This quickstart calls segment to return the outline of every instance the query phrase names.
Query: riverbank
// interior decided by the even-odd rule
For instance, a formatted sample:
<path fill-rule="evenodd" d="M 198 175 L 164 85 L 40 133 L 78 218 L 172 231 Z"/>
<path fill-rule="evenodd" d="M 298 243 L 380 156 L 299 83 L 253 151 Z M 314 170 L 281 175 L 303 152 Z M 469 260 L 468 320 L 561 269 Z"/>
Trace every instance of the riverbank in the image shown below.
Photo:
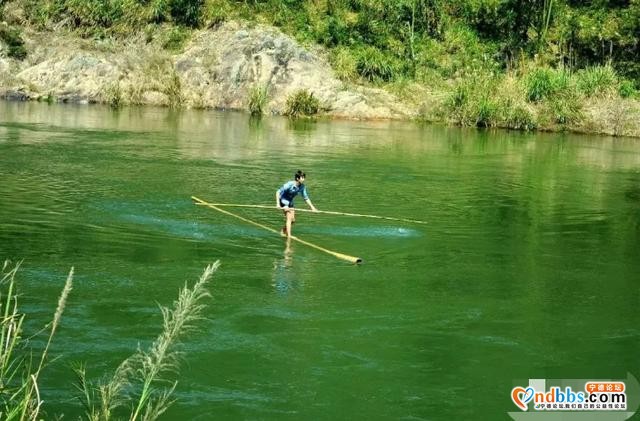
<path fill-rule="evenodd" d="M 249 110 L 254 91 L 265 92 L 260 109 L 266 114 L 287 114 L 288 105 L 299 91 L 311 93 L 318 103 L 318 113 L 329 118 L 421 120 L 467 126 L 508 128 L 522 130 L 566 131 L 640 137 L 640 102 L 631 95 L 626 98 L 620 95 L 621 86 L 614 71 L 605 66 L 574 73 L 529 65 L 504 73 L 493 73 L 479 70 L 471 76 L 446 78 L 434 76 L 424 83 L 403 79 L 386 82 L 351 81 L 325 48 L 314 45 L 304 45 L 274 27 L 242 21 L 227 21 L 208 29 L 189 30 L 170 25 L 159 25 L 128 37 L 83 38 L 76 32 L 64 30 L 50 31 L 37 30 L 27 25 L 20 30 L 26 55 L 19 58 L 11 58 L 5 45 L 0 52 L 0 95 L 3 99 L 83 103 L 105 103 L 117 107 L 128 105 L 156 105 L 180 108 L 208 108 L 238 110 Z"/>
<path fill-rule="evenodd" d="M 309 51 L 275 28 L 238 22 L 227 22 L 213 29 L 190 31 L 178 34 L 173 26 L 158 27 L 154 33 L 138 34 L 125 40 L 112 38 L 99 40 L 85 39 L 65 31 L 52 33 L 25 30 L 23 36 L 28 54 L 24 61 L 3 57 L 0 61 L 0 95 L 7 99 L 111 104 L 115 107 L 123 105 L 160 105 L 181 108 L 205 108 L 247 110 L 251 88 L 264 86 L 267 96 L 264 106 L 265 113 L 284 114 L 287 100 L 299 90 L 308 90 L 319 101 L 321 112 L 331 117 L 362 119 L 404 119 L 417 117 L 416 110 L 400 102 L 393 94 L 378 88 L 345 84 L 335 77 L 331 68 L 320 52 Z"/>

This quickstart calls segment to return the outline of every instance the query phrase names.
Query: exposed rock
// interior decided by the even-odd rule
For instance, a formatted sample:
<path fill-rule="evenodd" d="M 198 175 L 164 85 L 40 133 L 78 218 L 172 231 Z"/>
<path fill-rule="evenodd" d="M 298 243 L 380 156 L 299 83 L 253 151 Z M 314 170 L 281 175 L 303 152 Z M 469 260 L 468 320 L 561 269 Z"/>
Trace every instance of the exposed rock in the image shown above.
<path fill-rule="evenodd" d="M 7 91 L 3 91 L 0 95 L 0 98 L 7 100 L 14 101 L 26 101 L 31 99 L 31 95 L 28 93 L 24 91 L 18 90 L 5 90 Z"/>
<path fill-rule="evenodd" d="M 283 113 L 288 96 L 300 89 L 307 89 L 315 95 L 329 115 L 347 118 L 406 118 L 416 113 L 385 91 L 367 88 L 346 86 L 336 78 L 330 66 L 320 55 L 311 53 L 289 37 L 272 27 L 258 26 L 252 27 L 244 23 L 228 22 L 214 29 L 195 32 L 182 53 L 173 55 L 155 44 L 146 42 L 142 38 L 110 45 L 100 45 L 57 33 L 24 33 L 29 55 L 24 62 L 3 63 L 8 59 L 0 59 L 0 91 L 13 98 L 17 96 L 18 88 L 32 92 L 27 97 L 50 96 L 62 101 L 85 102 L 110 102 L 116 98 L 124 103 L 163 105 L 181 105 L 189 107 L 208 107 L 222 109 L 246 109 L 250 89 L 254 86 L 267 86 L 268 97 L 267 112 Z"/>

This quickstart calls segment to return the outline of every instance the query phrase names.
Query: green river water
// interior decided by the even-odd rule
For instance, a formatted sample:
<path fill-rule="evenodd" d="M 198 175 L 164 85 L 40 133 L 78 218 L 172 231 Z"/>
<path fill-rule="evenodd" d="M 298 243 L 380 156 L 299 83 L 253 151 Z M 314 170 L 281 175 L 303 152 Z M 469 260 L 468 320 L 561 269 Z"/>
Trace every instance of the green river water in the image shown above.
<path fill-rule="evenodd" d="M 0 259 L 23 260 L 18 277 L 22 310 L 27 313 L 26 334 L 33 334 L 50 320 L 69 268 L 75 266 L 75 284 L 50 352 L 56 358 L 43 373 L 40 383 L 46 418 L 76 419 L 83 411 L 74 388 L 73 363 L 85 362 L 91 380 L 111 373 L 122 359 L 151 342 L 161 330 L 162 318 L 157 304 L 170 305 L 185 281 L 196 281 L 206 265 L 220 258 L 222 264 L 211 285 L 206 317 L 182 343 L 183 355 L 175 393 L 176 400 L 164 419 L 181 420 L 236 419 L 267 420 L 358 419 L 499 420 L 515 409 L 510 390 L 530 378 L 626 378 L 628 372 L 640 376 L 640 140 L 560 134 L 533 134 L 455 129 L 396 122 L 295 122 L 275 117 L 256 122 L 239 113 L 144 108 L 115 111 L 97 106 L 74 106 L 0 102 Z M 210 201 L 273 205 L 275 190 L 303 168 L 310 197 L 319 209 L 425 220 L 427 225 L 299 212 L 294 235 L 329 249 L 363 258 L 363 265 L 355 266 L 296 242 L 287 250 L 281 237 L 191 202 L 192 194 Z M 237 214 L 279 230 L 283 218 L 277 210 L 227 208 Z M 36 336 L 31 345 L 42 348 L 45 338 Z"/>

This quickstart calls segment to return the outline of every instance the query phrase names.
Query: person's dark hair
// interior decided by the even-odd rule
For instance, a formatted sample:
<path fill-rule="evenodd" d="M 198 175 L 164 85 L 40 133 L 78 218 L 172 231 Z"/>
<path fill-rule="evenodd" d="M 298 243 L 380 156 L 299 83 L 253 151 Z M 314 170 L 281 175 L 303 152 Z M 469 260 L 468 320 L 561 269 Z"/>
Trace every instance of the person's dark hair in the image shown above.
<path fill-rule="evenodd" d="M 299 170 L 295 173 L 294 178 L 296 181 L 300 179 L 300 178 L 304 178 L 306 177 L 305 173 L 300 170 Z"/>

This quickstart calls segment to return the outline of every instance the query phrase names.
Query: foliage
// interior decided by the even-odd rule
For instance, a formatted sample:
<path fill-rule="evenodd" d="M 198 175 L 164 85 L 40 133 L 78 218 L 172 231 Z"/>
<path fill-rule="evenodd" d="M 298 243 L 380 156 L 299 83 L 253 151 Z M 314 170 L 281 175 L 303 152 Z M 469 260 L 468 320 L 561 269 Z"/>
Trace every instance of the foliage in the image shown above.
<path fill-rule="evenodd" d="M 497 72 L 499 67 L 495 59 L 497 52 L 497 48 L 493 43 L 481 41 L 477 34 L 468 27 L 461 25 L 453 25 L 444 31 L 441 40 L 428 40 L 417 47 L 417 78 L 432 69 L 436 70 L 444 78 L 450 78 L 461 77 L 480 72 Z"/>
<path fill-rule="evenodd" d="M 182 50 L 186 42 L 190 36 L 190 31 L 183 27 L 179 26 L 171 27 L 167 33 L 166 32 L 166 37 L 162 44 L 163 48 L 170 51 L 174 52 L 178 52 Z"/>
<path fill-rule="evenodd" d="M 616 92 L 618 89 L 618 77 L 614 69 L 608 65 L 603 66 L 597 66 L 579 70 L 576 74 L 578 90 L 588 97 L 610 92 Z"/>
<path fill-rule="evenodd" d="M 332 66 L 337 76 L 340 80 L 354 82 L 358 76 L 358 72 L 357 68 L 358 64 L 356 58 L 347 47 L 336 47 L 331 51 L 330 60 Z"/>
<path fill-rule="evenodd" d="M 637 48 L 640 31 L 640 1 L 612 1 L 580 2 L 569 0 L 339 0 L 332 1 L 276 0 L 243 1 L 225 0 L 25 0 L 25 11 L 33 22 L 46 25 L 61 23 L 85 33 L 100 34 L 124 34 L 154 23 L 168 22 L 187 27 L 209 27 L 229 19 L 241 18 L 276 25 L 304 42 L 317 42 L 330 49 L 341 49 L 334 56 L 337 62 L 345 65 L 339 73 L 351 80 L 351 65 L 345 58 L 346 52 L 355 59 L 358 75 L 366 80 L 390 81 L 399 76 L 414 77 L 426 67 L 432 67 L 449 77 L 479 68 L 504 68 L 512 65 L 522 57 L 552 68 L 566 66 L 571 70 L 610 64 L 622 76 L 636 82 L 640 79 L 640 63 L 637 59 Z"/>
<path fill-rule="evenodd" d="M 529 109 L 523 106 L 514 106 L 509 112 L 507 116 L 507 126 L 512 129 L 529 131 L 537 128 L 537 123 L 533 114 Z"/>
<path fill-rule="evenodd" d="M 550 98 L 548 102 L 545 105 L 545 114 L 551 118 L 553 123 L 564 125 L 569 125 L 579 123 L 583 118 L 582 104 L 574 91 L 569 90 L 561 93 Z"/>
<path fill-rule="evenodd" d="M 28 2 L 26 10 L 34 22 L 44 26 L 56 22 L 60 22 L 83 33 L 101 33 L 105 29 L 112 32 L 125 34 L 136 31 L 145 24 L 150 23 L 172 22 L 177 25 L 189 27 L 198 27 L 201 22 L 203 6 L 203 0 L 151 0 L 147 1 L 131 0 L 116 0 L 112 1 L 92 0 L 33 0 Z"/>
<path fill-rule="evenodd" d="M 163 330 L 147 350 L 140 349 L 120 364 L 112 377 L 95 384 L 88 380 L 85 367 L 81 365 L 75 369 L 78 379 L 78 389 L 82 392 L 81 400 L 85 408 L 85 417 L 91 421 L 119 419 L 124 411 L 131 412 L 127 417 L 131 420 L 155 420 L 169 407 L 176 382 L 168 382 L 169 375 L 177 372 L 180 356 L 177 346 L 181 338 L 195 329 L 195 322 L 201 319 L 204 308 L 203 300 L 209 296 L 207 285 L 211 276 L 219 266 L 218 262 L 206 267 L 200 278 L 192 287 L 183 286 L 172 308 L 161 307 L 163 318 Z M 60 323 L 73 283 L 73 268 L 71 269 L 59 298 L 52 322 L 48 326 L 49 334 L 43 350 L 37 353 L 29 353 L 30 338 L 25 338 L 23 330 L 26 315 L 19 310 L 17 289 L 15 278 L 20 265 L 11 266 L 9 262 L 5 262 L 0 273 L 0 386 L 0 420 L 42 420 L 41 412 L 43 401 L 40 393 L 39 378 L 49 359 L 49 349 Z"/>
<path fill-rule="evenodd" d="M 107 86 L 102 94 L 103 100 L 104 102 L 114 109 L 117 109 L 121 107 L 123 103 L 123 95 L 121 87 L 119 81 L 115 81 Z"/>
<path fill-rule="evenodd" d="M 479 75 L 478 77 L 466 79 L 457 84 L 446 101 L 445 106 L 448 112 L 456 123 L 464 126 L 487 127 L 493 127 L 498 125 L 504 111 L 498 99 L 491 94 L 499 82 L 489 75 Z"/>
<path fill-rule="evenodd" d="M 0 24 L 0 39 L 7 47 L 7 55 L 18 60 L 23 60 L 27 57 L 27 52 L 19 29 L 10 27 L 5 24 Z"/>
<path fill-rule="evenodd" d="M 296 118 L 298 117 L 311 116 L 315 115 L 319 112 L 320 106 L 319 100 L 310 92 L 306 89 L 302 89 L 296 91 L 287 98 L 285 110 L 284 114 L 288 116 Z"/>
<path fill-rule="evenodd" d="M 232 15 L 233 9 L 230 3 L 225 0 L 205 0 L 203 7 L 201 22 L 206 27 L 212 27 L 227 20 Z"/>
<path fill-rule="evenodd" d="M 267 86 L 255 85 L 249 91 L 248 107 L 251 115 L 254 116 L 260 116 L 264 113 L 268 98 L 267 91 Z"/>
<path fill-rule="evenodd" d="M 52 321 L 49 325 L 49 334 L 44 349 L 38 353 L 29 354 L 26 347 L 30 339 L 23 337 L 23 326 L 26 315 L 19 311 L 17 290 L 15 277 L 20 265 L 16 264 L 12 269 L 10 262 L 5 261 L 0 274 L 0 311 L 2 315 L 0 322 L 0 386 L 0 418 L 4 420 L 35 420 L 40 419 L 39 415 L 43 401 L 40 396 L 39 376 L 47 364 L 48 354 L 52 340 L 59 326 L 68 296 L 72 288 L 73 268 L 71 269 L 59 298 L 57 307 Z"/>
<path fill-rule="evenodd" d="M 521 81 L 511 75 L 505 77 L 501 76 L 495 76 L 485 73 L 473 77 L 462 79 L 453 89 L 444 104 L 442 112 L 457 124 L 464 126 L 483 127 L 500 127 L 521 130 L 535 130 L 539 125 L 539 118 L 538 113 L 533 105 L 527 103 L 526 93 L 521 87 Z"/>
<path fill-rule="evenodd" d="M 180 51 L 193 28 L 211 27 L 228 20 L 239 19 L 276 26 L 305 45 L 317 43 L 324 47 L 337 77 L 351 83 L 375 84 L 409 97 L 415 84 L 422 84 L 415 90 L 429 91 L 441 105 L 442 117 L 463 125 L 490 127 L 497 126 L 529 130 L 546 124 L 570 126 L 582 122 L 582 109 L 593 98 L 634 98 L 640 85 L 640 61 L 637 54 L 640 41 L 640 1 L 508 0 L 345 0 L 319 1 L 290 0 L 8 0 L 20 3 L 31 23 L 51 28 L 66 27 L 92 37 L 125 36 L 148 27 L 170 28 L 162 45 L 169 51 Z M 174 107 L 182 103 L 180 80 L 172 69 L 165 66 L 153 77 L 146 80 L 147 89 L 165 93 Z M 315 97 L 298 93 L 288 99 L 285 113 L 292 115 L 314 115 L 320 107 Z M 262 98 L 258 91 L 249 95 L 248 107 L 259 112 Z M 141 96 L 131 94 L 130 102 Z"/>
<path fill-rule="evenodd" d="M 210 296 L 206 287 L 210 278 L 219 266 L 219 261 L 206 267 L 199 280 L 190 289 L 186 284 L 179 292 L 178 299 L 174 301 L 173 308 L 161 307 L 163 318 L 163 330 L 147 350 L 140 349 L 131 356 L 123 361 L 115 371 L 112 377 L 96 384 L 90 383 L 87 378 L 86 368 L 82 365 L 75 369 L 78 380 L 78 388 L 82 393 L 81 400 L 85 408 L 86 418 L 92 421 L 106 421 L 112 419 L 120 419 L 113 414 L 125 408 L 131 413 L 128 417 L 131 421 L 142 419 L 147 420 L 155 420 L 170 407 L 172 394 L 176 386 L 177 382 L 168 382 L 167 375 L 178 371 L 179 355 L 176 346 L 184 335 L 194 330 L 196 321 L 201 319 L 204 308 L 202 301 Z"/>
<path fill-rule="evenodd" d="M 527 99 L 530 101 L 540 101 L 559 92 L 566 90 L 570 84 L 570 77 L 566 71 L 547 68 L 536 68 L 526 75 L 524 79 L 527 95 Z"/>
<path fill-rule="evenodd" d="M 633 82 L 630 81 L 625 79 L 621 81 L 620 82 L 618 92 L 621 98 L 631 98 L 637 96 L 638 92 L 635 87 L 633 83 Z"/>
<path fill-rule="evenodd" d="M 200 23 L 203 3 L 203 0 L 169 0 L 169 6 L 170 14 L 176 24 L 192 27 L 198 27 Z"/>
<path fill-rule="evenodd" d="M 393 80 L 399 72 L 400 66 L 393 58 L 386 55 L 375 47 L 365 47 L 356 51 L 355 60 L 357 74 L 370 82 L 374 82 L 379 81 L 388 82 Z"/>

